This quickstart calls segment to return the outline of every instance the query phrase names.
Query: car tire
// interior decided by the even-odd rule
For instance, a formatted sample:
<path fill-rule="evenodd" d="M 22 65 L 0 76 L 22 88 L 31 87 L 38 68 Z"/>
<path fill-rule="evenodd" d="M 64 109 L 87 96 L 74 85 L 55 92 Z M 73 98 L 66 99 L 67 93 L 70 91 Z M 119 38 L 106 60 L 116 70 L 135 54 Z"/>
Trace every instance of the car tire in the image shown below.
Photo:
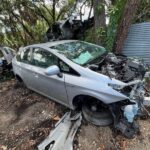
<path fill-rule="evenodd" d="M 90 110 L 87 104 L 83 104 L 82 108 L 82 112 L 85 119 L 89 122 L 95 125 L 100 126 L 107 126 L 112 124 L 113 122 L 113 118 L 109 110 L 108 109 L 104 111 L 97 112 Z"/>

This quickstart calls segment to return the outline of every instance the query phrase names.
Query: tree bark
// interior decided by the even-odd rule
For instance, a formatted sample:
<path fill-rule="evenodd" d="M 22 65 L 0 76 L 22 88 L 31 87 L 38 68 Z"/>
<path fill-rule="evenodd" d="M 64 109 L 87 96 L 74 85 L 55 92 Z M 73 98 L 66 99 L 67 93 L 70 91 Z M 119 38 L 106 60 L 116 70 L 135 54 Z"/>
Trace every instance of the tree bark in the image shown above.
<path fill-rule="evenodd" d="M 52 14 L 53 22 L 54 24 L 56 20 L 56 0 L 53 0 L 52 10 Z"/>
<path fill-rule="evenodd" d="M 95 42 L 96 44 L 100 44 L 102 43 L 102 39 L 101 39 L 99 34 L 98 36 L 98 32 L 100 28 L 103 29 L 106 27 L 106 23 L 105 8 L 104 6 L 105 0 L 93 0 L 94 12 L 94 30 L 95 34 L 94 32 Z"/>
<path fill-rule="evenodd" d="M 115 41 L 113 47 L 113 52 L 117 54 L 120 54 L 122 51 L 124 43 L 128 33 L 128 30 L 136 13 L 138 7 L 140 3 L 140 0 L 127 0 L 127 3 L 126 3 L 124 11 L 119 25 L 117 29 L 117 32 Z"/>

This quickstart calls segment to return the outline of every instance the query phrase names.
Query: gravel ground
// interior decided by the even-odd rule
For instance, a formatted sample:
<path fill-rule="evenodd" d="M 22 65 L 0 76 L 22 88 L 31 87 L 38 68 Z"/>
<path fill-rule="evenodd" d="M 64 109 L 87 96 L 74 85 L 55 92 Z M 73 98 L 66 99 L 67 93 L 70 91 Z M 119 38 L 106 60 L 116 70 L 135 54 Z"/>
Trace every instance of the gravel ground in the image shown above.
<path fill-rule="evenodd" d="M 13 80 L 0 83 L 0 150 L 33 150 L 37 149 L 37 145 L 44 139 L 45 139 L 55 124 L 68 109 L 63 106 L 48 99 L 34 92 L 29 90 L 24 87 L 19 85 Z M 150 119 L 145 120 L 138 120 L 141 130 L 139 134 L 135 138 L 131 140 L 127 139 L 120 135 L 117 135 L 113 133 L 110 127 L 98 127 L 90 124 L 83 121 L 82 125 L 78 131 L 75 137 L 74 142 L 74 150 L 135 150 L 150 150 Z"/>

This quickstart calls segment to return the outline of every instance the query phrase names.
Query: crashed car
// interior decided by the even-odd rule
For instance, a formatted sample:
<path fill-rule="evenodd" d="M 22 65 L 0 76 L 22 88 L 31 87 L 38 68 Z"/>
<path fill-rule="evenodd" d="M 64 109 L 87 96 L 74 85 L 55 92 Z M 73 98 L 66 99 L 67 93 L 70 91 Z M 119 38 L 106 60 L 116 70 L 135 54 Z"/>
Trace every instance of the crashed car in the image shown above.
<path fill-rule="evenodd" d="M 22 82 L 30 89 L 50 98 L 57 102 L 62 104 L 74 110 L 77 109 L 82 110 L 85 119 L 94 124 L 104 126 L 112 124 L 117 131 L 121 131 L 126 137 L 132 138 L 138 131 L 138 127 L 135 121 L 135 117 L 141 114 L 141 108 L 144 98 L 144 77 L 146 70 L 142 61 L 135 59 L 130 59 L 122 55 L 115 55 L 106 51 L 103 47 L 82 41 L 74 40 L 63 40 L 61 41 L 57 41 L 40 44 L 31 45 L 20 49 L 18 53 L 12 62 L 14 73 L 18 81 Z"/>
<path fill-rule="evenodd" d="M 15 56 L 15 51 L 12 49 L 8 47 L 0 47 L 0 77 L 1 79 L 6 72 L 10 72 L 12 68 L 11 62 L 13 57 Z"/>
<path fill-rule="evenodd" d="M 88 19 L 83 21 L 75 19 L 69 18 L 65 20 L 58 21 L 51 25 L 47 31 L 46 34 L 46 41 L 62 40 L 63 38 L 63 40 L 70 39 L 79 39 L 84 36 L 85 32 L 92 27 L 93 27 L 94 23 L 94 17 L 90 17 L 92 18 L 88 18 Z"/>

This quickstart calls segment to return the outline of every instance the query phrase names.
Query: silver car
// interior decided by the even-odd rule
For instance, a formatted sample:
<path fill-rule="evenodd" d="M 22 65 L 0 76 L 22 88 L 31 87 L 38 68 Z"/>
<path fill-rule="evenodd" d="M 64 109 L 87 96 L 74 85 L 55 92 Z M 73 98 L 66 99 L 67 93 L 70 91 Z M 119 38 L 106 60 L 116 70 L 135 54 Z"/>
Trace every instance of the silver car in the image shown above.
<path fill-rule="evenodd" d="M 107 125 L 113 122 L 117 123 L 117 111 L 120 109 L 128 122 L 134 122 L 135 110 L 133 114 L 133 109 L 138 109 L 137 102 L 138 96 L 136 92 L 140 86 L 138 86 L 142 81 L 137 78 L 133 81 L 127 82 L 123 82 L 109 75 L 105 75 L 100 72 L 104 72 L 105 65 L 100 65 L 103 70 L 97 69 L 101 67 L 97 65 L 103 62 L 104 58 L 108 57 L 114 60 L 116 59 L 117 61 L 121 58 L 115 58 L 114 54 L 109 54 L 103 47 L 89 43 L 81 41 L 73 40 L 64 40 L 62 41 L 58 41 L 39 44 L 32 45 L 25 47 L 21 48 L 16 56 L 12 61 L 14 74 L 18 80 L 24 83 L 26 87 L 43 95 L 74 110 L 75 109 L 82 109 L 84 117 L 89 121 L 97 125 Z M 130 110 L 127 106 L 132 106 Z M 135 86 L 136 84 L 136 90 L 133 91 Z M 110 72 L 106 69 L 105 72 Z M 142 91 L 138 91 L 138 95 L 139 93 Z"/>

